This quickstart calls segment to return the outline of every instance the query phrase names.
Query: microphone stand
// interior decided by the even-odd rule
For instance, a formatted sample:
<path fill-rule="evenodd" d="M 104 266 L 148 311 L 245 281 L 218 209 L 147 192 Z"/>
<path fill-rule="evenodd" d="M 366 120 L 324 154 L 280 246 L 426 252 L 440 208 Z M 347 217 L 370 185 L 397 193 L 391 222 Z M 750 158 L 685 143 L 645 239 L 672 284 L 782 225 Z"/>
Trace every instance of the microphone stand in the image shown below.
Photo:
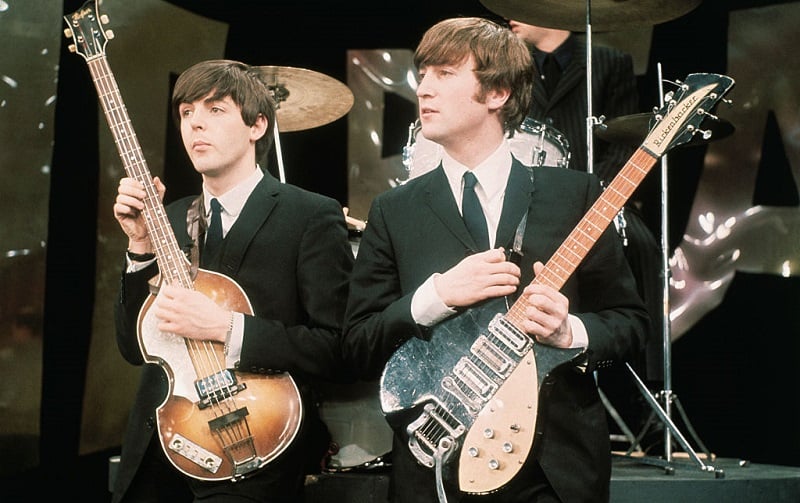
<path fill-rule="evenodd" d="M 672 450 L 672 442 L 673 436 L 691 459 L 703 472 L 713 472 L 716 478 L 724 478 L 724 471 L 704 462 L 698 455 L 672 420 L 672 404 L 676 408 L 696 443 L 700 446 L 709 461 L 713 460 L 712 455 L 699 439 L 676 395 L 673 395 L 671 369 L 671 334 L 669 296 L 669 285 L 670 271 L 669 266 L 668 213 L 668 180 L 667 176 L 668 156 L 661 156 L 661 245 L 663 306 L 662 317 L 664 388 L 654 396 L 636 373 L 629 363 L 625 363 L 638 388 L 653 410 L 640 433 L 624 456 L 646 463 L 664 467 L 667 474 L 674 473 L 674 458 Z M 631 453 L 640 446 L 641 441 L 653 423 L 656 415 L 666 426 L 664 433 L 664 459 L 645 456 L 631 457 Z M 659 62 L 658 73 L 660 107 L 664 107 L 664 96 L 662 70 Z M 664 405 L 662 409 L 657 397 L 662 398 Z"/>
<path fill-rule="evenodd" d="M 661 216 L 662 224 L 661 233 L 663 305 L 662 327 L 663 345 L 664 389 L 656 395 L 664 400 L 664 409 L 628 362 L 624 364 L 631 374 L 638 388 L 653 410 L 639 435 L 635 438 L 616 410 L 599 387 L 600 396 L 608 412 L 623 432 L 630 443 L 630 447 L 623 456 L 642 462 L 664 467 L 668 474 L 674 473 L 672 446 L 673 436 L 702 471 L 714 473 L 716 478 L 724 478 L 724 471 L 703 462 L 671 419 L 673 402 L 695 441 L 700 445 L 708 460 L 713 457 L 699 439 L 677 398 L 673 393 L 671 387 L 671 352 L 669 294 L 669 279 L 668 206 L 667 155 L 661 157 L 661 181 L 662 187 Z M 604 118 L 597 119 L 593 116 L 592 91 L 592 47 L 591 0 L 586 0 L 586 71 L 587 119 L 586 124 L 587 164 L 586 169 L 588 173 L 593 173 L 593 128 L 602 123 Z M 664 459 L 645 456 L 631 456 L 634 451 L 641 453 L 641 441 L 653 423 L 656 415 L 666 426 L 664 433 Z M 664 105 L 663 81 L 660 62 L 658 72 L 660 107 Z M 617 219 L 624 225 L 624 220 L 618 215 Z"/>

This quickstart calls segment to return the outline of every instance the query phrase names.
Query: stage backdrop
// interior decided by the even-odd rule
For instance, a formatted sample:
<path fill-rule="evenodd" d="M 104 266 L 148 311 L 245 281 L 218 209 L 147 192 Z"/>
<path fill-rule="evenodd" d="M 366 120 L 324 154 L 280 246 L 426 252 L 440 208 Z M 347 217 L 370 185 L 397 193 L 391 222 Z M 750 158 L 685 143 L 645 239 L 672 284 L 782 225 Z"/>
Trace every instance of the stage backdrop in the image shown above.
<path fill-rule="evenodd" d="M 672 384 L 701 438 L 717 455 L 747 458 L 757 462 L 800 465 L 800 410 L 785 392 L 797 388 L 800 282 L 797 277 L 799 133 L 797 30 L 800 2 L 706 2 L 685 16 L 654 27 L 632 27 L 630 32 L 597 34 L 597 42 L 619 46 L 635 55 L 642 113 L 659 104 L 657 64 L 670 81 L 694 72 L 718 72 L 736 79 L 731 104 L 716 111 L 736 127 L 733 136 L 700 146 L 678 149 L 668 155 L 670 288 L 670 334 Z M 3 254 L 0 269 L 0 430 L 3 444 L 21 447 L 16 463 L 0 466 L 5 475 L 39 464 L 60 468 L 73 456 L 118 449 L 138 375 L 116 352 L 111 314 L 126 245 L 110 211 L 122 168 L 82 57 L 66 52 L 61 15 L 78 9 L 82 3 L 0 0 L 0 37 L 5 48 L 0 55 L 0 178 L 0 234 Z M 495 17 L 476 1 L 418 2 L 364 7 L 345 2 L 284 2 L 109 0 L 100 3 L 115 33 L 105 50 L 151 170 L 168 180 L 168 201 L 198 188 L 168 118 L 169 91 L 177 73 L 198 60 L 225 56 L 253 64 L 300 67 L 323 73 L 350 86 L 356 101 L 349 115 L 322 127 L 281 135 L 287 181 L 336 198 L 358 218 L 365 218 L 371 198 L 407 177 L 401 158 L 415 114 L 411 52 L 425 29 L 441 18 L 465 14 Z M 660 236 L 661 183 L 656 170 L 648 176 L 645 215 L 656 236 Z"/>

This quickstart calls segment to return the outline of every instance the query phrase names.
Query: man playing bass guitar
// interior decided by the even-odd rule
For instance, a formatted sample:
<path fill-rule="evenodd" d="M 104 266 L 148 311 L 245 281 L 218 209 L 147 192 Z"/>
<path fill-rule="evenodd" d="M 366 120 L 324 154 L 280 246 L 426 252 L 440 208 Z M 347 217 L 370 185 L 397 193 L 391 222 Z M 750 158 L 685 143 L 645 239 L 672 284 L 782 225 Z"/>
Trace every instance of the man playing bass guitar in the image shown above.
<path fill-rule="evenodd" d="M 127 263 L 116 308 L 117 343 L 124 358 L 134 365 L 145 364 L 122 448 L 121 460 L 112 501 L 302 502 L 304 474 L 319 466 L 328 448 L 327 432 L 316 412 L 310 385 L 313 378 L 335 378 L 341 372 L 340 339 L 348 282 L 353 259 L 341 205 L 336 200 L 280 182 L 257 164 L 273 143 L 275 110 L 270 91 L 257 68 L 226 59 L 200 62 L 182 73 L 175 84 L 171 105 L 187 155 L 202 178 L 202 194 L 171 202 L 163 215 L 158 204 L 166 189 L 158 178 L 128 176 L 121 180 L 113 212 L 128 239 Z M 176 269 L 189 271 L 189 281 L 162 281 L 154 287 L 153 277 L 170 278 Z M 176 249 L 169 247 L 173 229 Z M 225 300 L 244 296 L 238 304 Z"/>

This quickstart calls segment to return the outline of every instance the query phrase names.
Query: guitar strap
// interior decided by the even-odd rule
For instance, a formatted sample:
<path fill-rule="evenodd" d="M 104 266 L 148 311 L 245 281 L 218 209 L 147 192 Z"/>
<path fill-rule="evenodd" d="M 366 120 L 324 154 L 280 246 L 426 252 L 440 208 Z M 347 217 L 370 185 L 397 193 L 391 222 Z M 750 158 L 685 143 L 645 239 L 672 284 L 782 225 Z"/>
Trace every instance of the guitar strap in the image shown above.
<path fill-rule="evenodd" d="M 199 254 L 200 236 L 205 236 L 206 226 L 205 218 L 202 218 L 203 198 L 201 194 L 192 202 L 187 211 L 186 222 L 187 231 L 191 239 L 192 245 L 189 252 L 190 268 L 190 275 L 193 281 L 196 279 L 197 273 L 199 266 Z"/>

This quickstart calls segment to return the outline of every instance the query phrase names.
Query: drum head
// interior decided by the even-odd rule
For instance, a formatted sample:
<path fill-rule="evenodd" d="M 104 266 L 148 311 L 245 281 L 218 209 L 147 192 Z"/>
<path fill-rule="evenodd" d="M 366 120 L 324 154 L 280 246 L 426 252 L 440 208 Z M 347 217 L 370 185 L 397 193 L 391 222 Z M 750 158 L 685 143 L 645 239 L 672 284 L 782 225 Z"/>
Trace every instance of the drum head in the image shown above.
<path fill-rule="evenodd" d="M 532 118 L 528 117 L 523 122 L 513 136 L 507 140 L 513 155 L 525 165 L 537 167 L 557 167 L 568 168 L 570 156 L 569 143 L 561 132 Z"/>

